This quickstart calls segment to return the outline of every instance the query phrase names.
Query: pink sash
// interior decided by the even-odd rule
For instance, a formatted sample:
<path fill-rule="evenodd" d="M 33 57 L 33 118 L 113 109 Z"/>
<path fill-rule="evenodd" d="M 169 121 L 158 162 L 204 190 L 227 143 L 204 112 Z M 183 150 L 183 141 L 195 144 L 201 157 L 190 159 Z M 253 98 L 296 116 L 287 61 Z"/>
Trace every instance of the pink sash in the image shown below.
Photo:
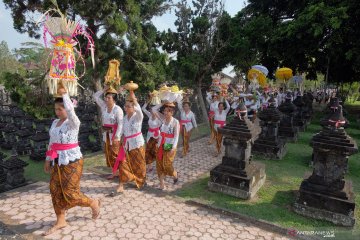
<path fill-rule="evenodd" d="M 226 121 L 216 120 L 214 120 L 214 124 L 220 125 L 220 129 L 221 128 L 226 124 Z"/>
<path fill-rule="evenodd" d="M 59 156 L 58 155 L 57 151 L 69 150 L 75 148 L 79 146 L 79 144 L 77 143 L 69 144 L 53 143 L 50 145 L 50 149 L 46 152 L 46 156 L 51 158 L 49 159 L 53 160 L 55 159 Z"/>
<path fill-rule="evenodd" d="M 131 135 L 127 137 L 124 136 L 123 139 L 123 143 L 120 147 L 119 153 L 116 159 L 115 163 L 113 167 L 113 172 L 114 174 L 117 170 L 119 166 L 120 162 L 124 161 L 126 159 L 125 148 L 124 148 L 126 144 L 128 139 L 137 137 L 143 133 L 139 132 L 138 133 Z"/>

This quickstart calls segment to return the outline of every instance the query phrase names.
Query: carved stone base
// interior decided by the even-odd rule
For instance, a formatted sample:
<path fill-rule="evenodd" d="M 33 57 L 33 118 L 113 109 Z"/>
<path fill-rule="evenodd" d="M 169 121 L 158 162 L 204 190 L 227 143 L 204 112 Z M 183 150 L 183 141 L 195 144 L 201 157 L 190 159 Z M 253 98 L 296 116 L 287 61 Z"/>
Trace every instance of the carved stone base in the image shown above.
<path fill-rule="evenodd" d="M 310 207 L 302 204 L 298 204 L 297 201 L 294 205 L 294 211 L 299 214 L 308 217 L 317 219 L 324 220 L 331 222 L 337 225 L 349 227 L 353 227 L 355 223 L 355 221 L 354 216 L 350 216 L 342 214 L 336 213 L 321 209 Z"/>
<path fill-rule="evenodd" d="M 326 220 L 338 225 L 347 226 L 352 226 L 355 224 L 354 213 L 355 207 L 354 194 L 352 191 L 352 183 L 349 181 L 345 181 L 344 187 L 341 191 L 331 192 L 326 193 L 324 190 L 318 189 L 314 189 L 308 188 L 306 183 L 307 179 L 303 181 L 303 182 L 300 188 L 298 196 L 294 205 L 294 211 L 302 215 L 318 219 Z"/>
<path fill-rule="evenodd" d="M 226 167 L 220 165 L 214 168 L 210 173 L 210 179 L 208 183 L 209 190 L 212 191 L 219 192 L 239 198 L 244 199 L 250 199 L 254 197 L 257 192 L 265 182 L 266 178 L 265 169 L 265 165 L 260 163 L 252 162 L 248 169 L 238 175 L 234 174 L 231 170 Z"/>
<path fill-rule="evenodd" d="M 283 140 L 287 142 L 297 142 L 298 138 L 298 130 L 297 128 L 285 127 L 281 127 L 280 125 L 279 130 L 279 137 Z"/>
<path fill-rule="evenodd" d="M 253 146 L 252 151 L 257 154 L 264 156 L 267 158 L 274 159 L 282 159 L 285 155 L 287 151 L 287 149 L 284 141 L 282 140 L 278 141 L 277 143 L 275 142 L 259 139 L 257 140 L 256 140 Z"/>

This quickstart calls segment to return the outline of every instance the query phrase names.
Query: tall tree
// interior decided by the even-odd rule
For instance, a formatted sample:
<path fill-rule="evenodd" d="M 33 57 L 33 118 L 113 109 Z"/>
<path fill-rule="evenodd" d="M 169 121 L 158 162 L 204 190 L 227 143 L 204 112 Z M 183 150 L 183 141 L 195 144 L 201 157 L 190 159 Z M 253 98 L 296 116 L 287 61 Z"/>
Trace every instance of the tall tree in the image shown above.
<path fill-rule="evenodd" d="M 259 62 L 268 67 L 272 74 L 277 67 L 288 66 L 297 72 L 306 72 L 309 79 L 315 79 L 319 72 L 327 75 L 327 80 L 333 82 L 356 81 L 358 76 L 360 59 L 359 50 L 360 43 L 359 39 L 360 33 L 359 29 L 353 27 L 360 17 L 360 1 L 352 0 L 341 0 L 323 1 L 307 0 L 297 1 L 293 0 L 279 1 L 249 0 L 248 5 L 237 14 L 232 20 L 232 35 L 228 52 L 234 55 L 231 60 L 236 67 L 245 69 L 248 57 L 253 62 Z M 249 44 L 248 48 L 243 46 Z"/>
<path fill-rule="evenodd" d="M 225 58 L 224 51 L 227 44 L 226 36 L 229 32 L 227 27 L 231 17 L 224 11 L 224 5 L 222 0 L 196 0 L 192 1 L 192 6 L 185 0 L 181 0 L 175 12 L 177 19 L 174 23 L 178 30 L 175 32 L 170 30 L 162 33 L 161 42 L 163 49 L 172 54 L 176 54 L 176 59 L 171 60 L 170 63 L 174 70 L 173 80 L 187 79 L 182 81 L 182 85 L 195 87 L 197 91 L 204 120 L 207 114 L 202 91 L 203 87 L 209 85 L 211 72 L 218 71 L 225 67 L 227 62 Z"/>
<path fill-rule="evenodd" d="M 165 56 L 158 51 L 155 44 L 149 40 L 154 32 L 154 27 L 151 21 L 152 17 L 163 14 L 171 5 L 171 0 L 104 0 L 100 1 L 96 0 L 81 1 L 75 0 L 62 0 L 57 3 L 60 10 L 68 15 L 72 20 L 80 20 L 84 22 L 92 32 L 96 47 L 96 69 L 94 70 L 88 67 L 87 76 L 83 79 L 91 79 L 91 82 L 97 90 L 100 86 L 101 80 L 106 71 L 109 59 L 120 58 L 123 60 L 122 68 L 124 71 L 124 80 L 128 77 L 139 82 L 149 88 L 153 86 L 155 82 L 165 77 L 161 75 L 165 66 Z M 14 28 L 21 33 L 28 33 L 30 37 L 39 38 L 41 34 L 32 17 L 35 13 L 42 13 L 50 8 L 54 7 L 54 0 L 43 0 L 21 1 L 3 0 L 6 7 L 11 9 L 14 22 Z M 157 67 L 161 71 L 154 71 Z"/>

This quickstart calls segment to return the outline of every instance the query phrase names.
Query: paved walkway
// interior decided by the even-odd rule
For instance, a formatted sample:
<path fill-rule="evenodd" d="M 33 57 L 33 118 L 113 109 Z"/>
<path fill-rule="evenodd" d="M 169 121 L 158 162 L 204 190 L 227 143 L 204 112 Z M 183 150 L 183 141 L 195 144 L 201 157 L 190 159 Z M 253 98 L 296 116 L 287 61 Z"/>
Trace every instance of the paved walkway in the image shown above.
<path fill-rule="evenodd" d="M 129 185 L 125 194 L 110 199 L 104 196 L 116 187 L 117 183 L 108 181 L 93 173 L 84 173 L 81 184 L 83 192 L 94 198 L 102 198 L 102 210 L 100 218 L 95 221 L 91 220 L 91 214 L 89 209 L 74 208 L 68 211 L 67 218 L 70 226 L 46 238 L 51 239 L 169 239 L 287 239 L 286 237 L 277 235 L 231 217 L 225 216 L 214 211 L 199 207 L 189 205 L 167 193 L 180 188 L 185 183 L 193 181 L 219 163 L 220 158 L 213 158 L 214 146 L 208 146 L 205 138 L 191 143 L 192 152 L 185 158 L 176 158 L 175 163 L 176 168 L 180 173 L 180 182 L 175 186 L 171 183 L 171 179 L 167 179 L 169 188 L 165 193 L 153 188 L 158 184 L 155 175 L 155 171 L 149 174 L 148 180 L 149 186 L 141 192 Z M 51 226 L 55 218 L 47 183 L 38 183 L 25 187 L 30 190 L 24 192 L 14 191 L 2 195 L 0 199 L 0 220 L 11 226 L 25 238 L 29 239 L 40 238 L 40 234 Z"/>

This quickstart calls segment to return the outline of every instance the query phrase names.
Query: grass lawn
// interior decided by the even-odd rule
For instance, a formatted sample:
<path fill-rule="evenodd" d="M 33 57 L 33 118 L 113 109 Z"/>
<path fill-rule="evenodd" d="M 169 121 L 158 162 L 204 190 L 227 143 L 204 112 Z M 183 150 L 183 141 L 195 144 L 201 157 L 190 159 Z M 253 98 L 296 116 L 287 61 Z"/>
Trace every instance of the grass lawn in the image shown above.
<path fill-rule="evenodd" d="M 311 172 L 312 168 L 308 166 L 311 159 L 312 149 L 309 145 L 310 140 L 314 133 L 318 132 L 321 128 L 319 124 L 319 116 L 317 116 L 306 132 L 302 132 L 297 143 L 287 143 L 288 153 L 281 161 L 271 160 L 266 160 L 258 156 L 254 156 L 254 160 L 265 164 L 267 178 L 266 182 L 254 199 L 247 201 L 222 194 L 208 191 L 207 185 L 209 178 L 209 174 L 184 188 L 178 191 L 177 195 L 188 200 L 193 200 L 217 207 L 228 209 L 246 215 L 259 219 L 265 220 L 287 228 L 293 227 L 298 230 L 335 230 L 336 239 L 354 239 L 355 234 L 360 236 L 360 154 L 352 155 L 349 160 L 349 172 L 345 178 L 353 180 L 353 188 L 356 195 L 356 224 L 353 230 L 346 228 L 336 227 L 331 223 L 303 217 L 291 211 L 291 207 L 295 200 L 295 194 L 301 184 L 305 172 Z M 360 143 L 360 125 L 350 118 L 352 123 L 351 127 L 346 130 L 349 135 L 357 140 L 358 146 Z"/>

